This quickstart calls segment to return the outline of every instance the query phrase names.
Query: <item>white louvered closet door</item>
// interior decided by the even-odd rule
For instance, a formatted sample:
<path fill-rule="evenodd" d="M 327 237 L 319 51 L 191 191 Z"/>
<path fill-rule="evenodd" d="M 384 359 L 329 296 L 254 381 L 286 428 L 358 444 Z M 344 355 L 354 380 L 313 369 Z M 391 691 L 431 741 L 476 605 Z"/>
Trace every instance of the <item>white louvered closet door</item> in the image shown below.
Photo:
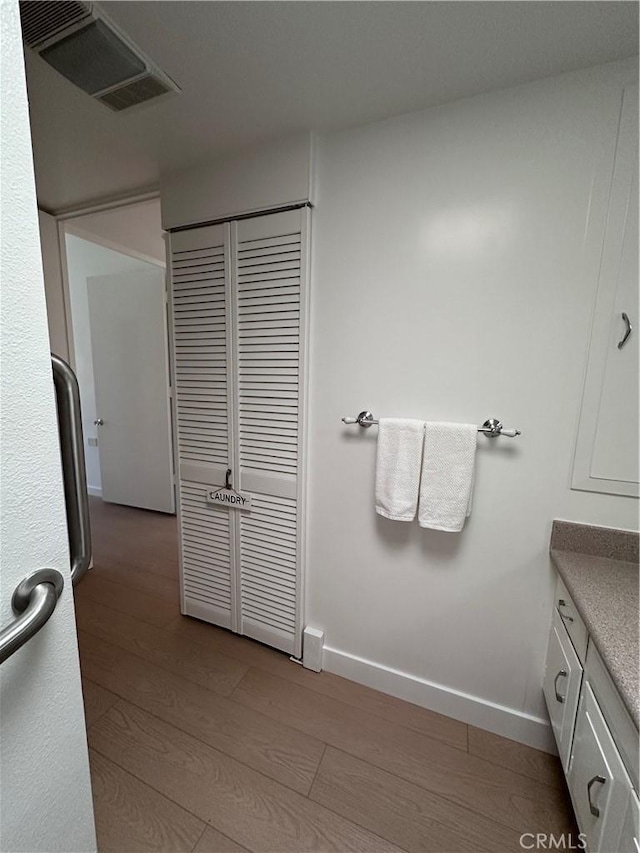
<path fill-rule="evenodd" d="M 231 467 L 232 387 L 228 374 L 230 322 L 229 225 L 218 225 L 179 232 L 171 235 L 172 304 L 174 357 L 176 452 L 179 475 L 179 508 L 182 612 L 228 628 L 236 628 L 236 613 L 234 565 L 234 523 L 227 509 L 211 506 L 206 501 L 207 487 L 224 483 L 226 468 Z"/>
<path fill-rule="evenodd" d="M 231 225 L 234 266 L 232 277 L 234 332 L 236 417 L 234 449 L 234 470 L 240 470 L 239 488 L 252 494 L 252 512 L 238 514 L 238 574 L 239 630 L 244 634 L 297 656 L 301 654 L 302 540 L 304 461 L 302 457 L 305 402 L 305 360 L 307 308 L 307 209 L 301 209 L 244 220 Z"/>
<path fill-rule="evenodd" d="M 191 229 L 171 234 L 172 299 L 176 396 L 175 415 L 180 486 L 179 515 L 181 536 L 182 612 L 229 628 L 299 657 L 301 653 L 303 474 L 307 300 L 307 209 L 300 209 L 214 226 Z M 208 487 L 224 485 L 227 467 L 232 470 L 232 487 L 251 494 L 253 508 L 246 512 L 206 503 Z"/>

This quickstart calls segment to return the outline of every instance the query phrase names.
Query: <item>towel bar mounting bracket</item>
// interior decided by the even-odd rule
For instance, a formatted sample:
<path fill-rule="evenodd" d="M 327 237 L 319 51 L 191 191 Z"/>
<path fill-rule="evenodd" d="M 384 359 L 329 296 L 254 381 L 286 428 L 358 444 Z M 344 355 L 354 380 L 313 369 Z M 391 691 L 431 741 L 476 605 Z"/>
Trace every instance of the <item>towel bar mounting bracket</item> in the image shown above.
<path fill-rule="evenodd" d="M 372 413 L 368 411 L 363 411 L 358 414 L 356 421 L 358 425 L 364 428 L 370 428 L 373 424 L 374 419 Z"/>
<path fill-rule="evenodd" d="M 503 424 L 499 420 L 495 418 L 490 418 L 483 423 L 482 428 L 484 433 L 487 437 L 494 438 L 499 437 L 503 428 Z"/>

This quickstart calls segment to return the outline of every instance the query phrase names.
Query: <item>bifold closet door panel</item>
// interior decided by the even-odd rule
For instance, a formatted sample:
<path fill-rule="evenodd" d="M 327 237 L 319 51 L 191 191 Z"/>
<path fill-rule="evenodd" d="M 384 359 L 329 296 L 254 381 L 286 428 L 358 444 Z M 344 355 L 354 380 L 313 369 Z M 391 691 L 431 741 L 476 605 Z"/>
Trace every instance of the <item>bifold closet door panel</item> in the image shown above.
<path fill-rule="evenodd" d="M 207 487 L 224 484 L 226 468 L 231 467 L 232 386 L 228 376 L 230 323 L 229 226 L 219 224 L 171 234 L 171 303 L 173 338 L 176 445 L 176 462 L 180 483 L 179 521 L 180 525 L 182 605 L 183 612 L 229 628 L 235 628 L 235 585 L 232 572 L 234 552 L 234 527 L 227 510 L 211 506 L 206 501 Z"/>
<path fill-rule="evenodd" d="M 252 512 L 239 514 L 239 591 L 241 632 L 297 656 L 301 650 L 301 568 L 302 464 L 306 328 L 307 266 L 307 209 L 300 209 L 237 222 L 234 227 L 235 264 L 233 282 L 236 395 L 237 399 L 235 465 L 240 471 L 240 488 L 252 494 Z"/>
<path fill-rule="evenodd" d="M 182 586 L 182 609 L 184 613 L 226 628 L 234 628 L 232 616 L 234 610 L 233 554 L 232 528 L 228 509 L 209 505 L 206 500 L 207 487 L 198 482 L 180 481 L 181 570 Z"/>

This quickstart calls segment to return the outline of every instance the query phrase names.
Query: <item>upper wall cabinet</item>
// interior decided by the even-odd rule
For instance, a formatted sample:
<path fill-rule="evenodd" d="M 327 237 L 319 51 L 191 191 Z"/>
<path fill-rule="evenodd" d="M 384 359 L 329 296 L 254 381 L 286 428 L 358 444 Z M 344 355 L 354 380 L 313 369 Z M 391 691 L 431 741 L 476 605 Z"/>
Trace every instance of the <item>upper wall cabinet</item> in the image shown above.
<path fill-rule="evenodd" d="M 638 497 L 638 419 L 639 389 L 638 368 L 640 320 L 638 311 L 638 84 L 625 88 L 619 131 L 605 236 L 602 251 L 598 291 L 576 448 L 572 484 L 574 489 Z"/>

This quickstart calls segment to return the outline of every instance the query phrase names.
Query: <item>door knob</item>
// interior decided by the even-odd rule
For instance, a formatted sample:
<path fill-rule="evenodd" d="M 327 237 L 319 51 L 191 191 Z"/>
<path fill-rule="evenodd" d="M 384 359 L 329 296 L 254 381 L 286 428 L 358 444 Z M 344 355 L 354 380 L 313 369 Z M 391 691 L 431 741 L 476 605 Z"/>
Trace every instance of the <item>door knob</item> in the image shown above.
<path fill-rule="evenodd" d="M 100 426 L 104 425 L 104 421 L 102 418 L 98 418 L 94 420 L 94 425 L 96 426 Z"/>

